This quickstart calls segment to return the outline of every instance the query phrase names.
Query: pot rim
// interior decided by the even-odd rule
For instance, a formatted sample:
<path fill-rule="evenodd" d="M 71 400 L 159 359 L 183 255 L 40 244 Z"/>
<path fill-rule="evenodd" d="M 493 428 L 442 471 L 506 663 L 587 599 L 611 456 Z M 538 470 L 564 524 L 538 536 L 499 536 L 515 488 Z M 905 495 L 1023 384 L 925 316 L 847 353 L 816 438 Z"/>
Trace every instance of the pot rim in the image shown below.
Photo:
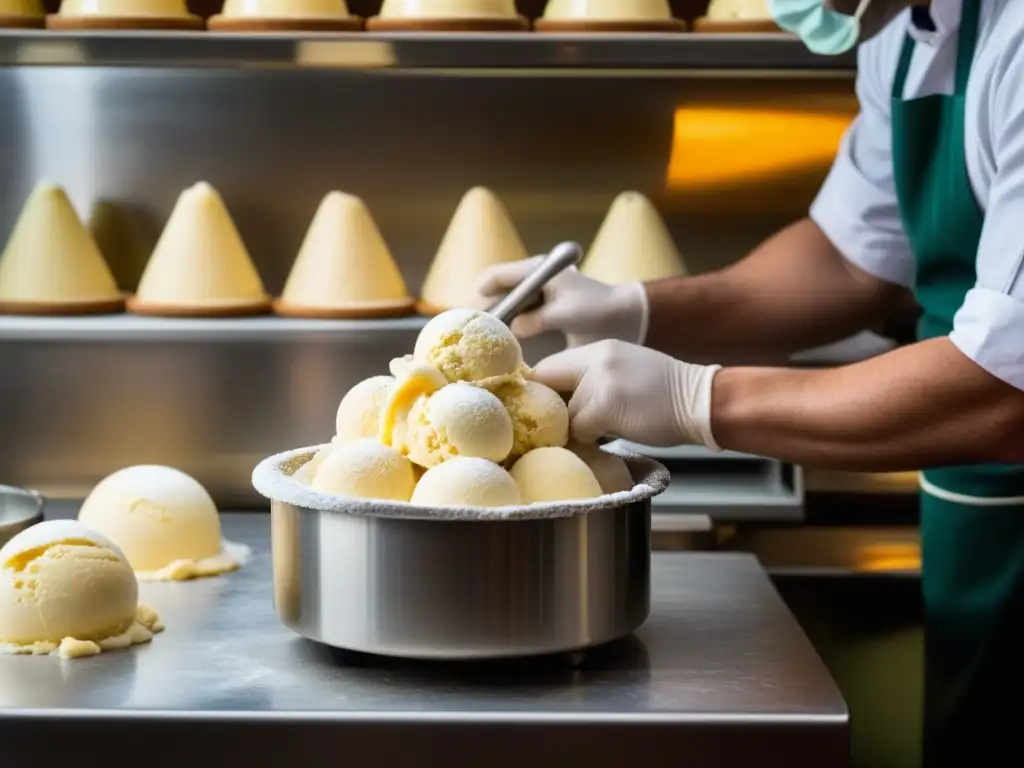
<path fill-rule="evenodd" d="M 44 500 L 40 493 L 33 490 L 8 485 L 0 484 L 0 498 L 7 497 L 18 500 L 20 509 L 14 512 L 0 516 L 0 547 L 23 531 L 42 521 L 44 517 Z"/>
<path fill-rule="evenodd" d="M 317 511 L 372 517 L 443 521 L 506 521 L 568 518 L 604 509 L 616 508 L 648 501 L 668 488 L 670 474 L 666 467 L 653 459 L 618 448 L 608 452 L 618 456 L 626 462 L 636 483 L 631 490 L 602 496 L 595 499 L 536 503 L 528 505 L 488 508 L 464 506 L 452 507 L 426 507 L 406 502 L 347 498 L 319 492 L 302 483 L 292 475 L 324 445 L 293 449 L 265 458 L 255 468 L 252 475 L 253 487 L 269 500 Z"/>

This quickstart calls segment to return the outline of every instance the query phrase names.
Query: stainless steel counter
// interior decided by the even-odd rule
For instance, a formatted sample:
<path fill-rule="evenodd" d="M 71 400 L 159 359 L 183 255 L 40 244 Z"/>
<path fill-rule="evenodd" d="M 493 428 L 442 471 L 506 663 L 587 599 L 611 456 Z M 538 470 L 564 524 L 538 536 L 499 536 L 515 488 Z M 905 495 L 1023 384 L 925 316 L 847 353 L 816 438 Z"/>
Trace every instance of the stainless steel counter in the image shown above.
<path fill-rule="evenodd" d="M 655 554 L 652 616 L 633 638 L 593 652 L 575 667 L 563 658 L 495 664 L 425 664 L 344 656 L 294 636 L 278 622 L 271 604 L 269 514 L 225 513 L 225 536 L 254 547 L 254 561 L 232 575 L 187 583 L 142 584 L 141 600 L 158 610 L 168 629 L 147 646 L 69 662 L 49 657 L 0 657 L 0 738 L 4 759 L 17 758 L 21 768 L 82 755 L 82 749 L 104 749 L 104 765 L 158 765 L 233 759 L 252 765 L 320 765 L 340 761 L 353 766 L 442 765 L 447 766 L 577 765 L 600 766 L 685 764 L 689 767 L 758 765 L 825 768 L 847 764 L 848 715 L 844 703 L 824 666 L 753 557 L 740 554 Z M 56 503 L 47 513 L 52 518 L 73 511 Z"/>

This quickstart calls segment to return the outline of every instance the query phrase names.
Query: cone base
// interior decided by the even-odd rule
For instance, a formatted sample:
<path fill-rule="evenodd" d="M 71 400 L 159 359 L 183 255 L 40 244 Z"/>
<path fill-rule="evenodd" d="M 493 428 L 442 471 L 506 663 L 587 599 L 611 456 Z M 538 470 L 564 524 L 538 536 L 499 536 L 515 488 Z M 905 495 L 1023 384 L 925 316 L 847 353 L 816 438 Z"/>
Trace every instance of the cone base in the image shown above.
<path fill-rule="evenodd" d="M 133 295 L 126 298 L 127 308 L 131 314 L 157 317 L 208 318 L 244 317 L 268 314 L 272 308 L 270 298 L 226 304 L 189 305 L 181 304 L 166 304 L 141 301 Z"/>
<path fill-rule="evenodd" d="M 615 32 L 634 33 L 673 33 L 686 31 L 687 27 L 685 22 L 679 19 L 646 21 L 640 20 L 597 20 L 575 19 L 537 19 L 534 23 L 534 31 L 541 33 L 611 33 Z"/>
<path fill-rule="evenodd" d="M 368 19 L 366 23 L 367 30 L 375 32 L 420 32 L 424 31 L 443 32 L 512 32 L 529 30 L 529 22 L 524 17 L 508 18 L 416 18 L 409 19 L 399 18 L 384 18 L 377 16 Z"/>
<path fill-rule="evenodd" d="M 0 15 L 0 28 L 32 29 L 45 28 L 45 18 L 41 16 L 37 17 L 16 15 Z"/>
<path fill-rule="evenodd" d="M 69 302 L 14 301 L 0 299 L 0 315 L 52 316 L 116 314 L 122 312 L 125 306 L 125 301 L 123 297 L 87 301 Z"/>
<path fill-rule="evenodd" d="M 418 314 L 430 317 L 438 315 L 449 310 L 450 308 L 437 305 L 421 299 L 415 302 L 415 309 Z"/>
<path fill-rule="evenodd" d="M 333 307 L 300 305 L 287 302 L 278 298 L 273 304 L 274 313 L 284 317 L 315 319 L 378 319 L 407 316 L 414 312 L 416 304 L 412 299 L 392 300 Z"/>
<path fill-rule="evenodd" d="M 208 18 L 207 26 L 212 31 L 239 32 L 338 32 L 359 31 L 363 30 L 363 19 L 357 16 L 341 17 L 296 17 L 282 18 L 244 17 L 231 17 L 218 14 Z"/>
<path fill-rule="evenodd" d="M 195 16 L 181 17 L 143 17 L 85 16 L 77 17 L 53 14 L 46 16 L 46 27 L 51 30 L 64 31 L 99 30 L 159 30 L 198 31 L 205 28 L 204 19 Z"/>
<path fill-rule="evenodd" d="M 724 34 L 737 33 L 741 34 L 760 33 L 772 33 L 779 34 L 784 32 L 773 20 L 722 20 L 699 18 L 694 21 L 694 32 L 708 34 Z"/>

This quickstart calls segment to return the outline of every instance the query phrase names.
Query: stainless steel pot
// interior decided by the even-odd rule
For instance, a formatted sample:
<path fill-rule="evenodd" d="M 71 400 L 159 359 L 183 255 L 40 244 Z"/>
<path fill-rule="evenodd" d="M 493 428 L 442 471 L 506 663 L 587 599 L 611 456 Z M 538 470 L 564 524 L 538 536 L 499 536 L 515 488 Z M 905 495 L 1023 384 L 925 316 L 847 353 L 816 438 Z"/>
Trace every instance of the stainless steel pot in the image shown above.
<path fill-rule="evenodd" d="M 279 618 L 298 634 L 340 649 L 406 658 L 482 659 L 577 651 L 629 635 L 647 620 L 650 603 L 651 498 L 667 486 L 668 472 L 653 460 L 631 455 L 626 460 L 635 479 L 645 485 L 624 502 L 565 517 L 506 520 L 451 520 L 344 513 L 295 504 L 274 496 L 293 495 L 272 490 L 254 474 L 256 487 L 271 498 L 274 599 Z"/>
<path fill-rule="evenodd" d="M 0 548 L 17 534 L 43 520 L 43 512 L 44 502 L 41 496 L 33 491 L 0 484 Z"/>

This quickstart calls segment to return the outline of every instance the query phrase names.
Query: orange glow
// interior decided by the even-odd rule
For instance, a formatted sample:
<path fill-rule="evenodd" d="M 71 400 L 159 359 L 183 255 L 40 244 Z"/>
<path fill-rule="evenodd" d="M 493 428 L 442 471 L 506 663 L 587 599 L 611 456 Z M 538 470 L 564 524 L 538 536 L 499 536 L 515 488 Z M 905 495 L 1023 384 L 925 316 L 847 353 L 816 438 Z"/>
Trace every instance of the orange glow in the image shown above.
<path fill-rule="evenodd" d="M 914 571 L 921 569 L 920 547 L 914 544 L 886 544 L 867 547 L 859 553 L 857 566 L 863 571 L 874 572 Z"/>
<path fill-rule="evenodd" d="M 852 120 L 852 115 L 838 112 L 804 110 L 731 107 L 681 107 L 675 112 L 673 140 L 666 181 L 669 190 L 683 191 L 758 181 L 785 174 L 829 166 L 834 158 L 842 136 Z"/>

